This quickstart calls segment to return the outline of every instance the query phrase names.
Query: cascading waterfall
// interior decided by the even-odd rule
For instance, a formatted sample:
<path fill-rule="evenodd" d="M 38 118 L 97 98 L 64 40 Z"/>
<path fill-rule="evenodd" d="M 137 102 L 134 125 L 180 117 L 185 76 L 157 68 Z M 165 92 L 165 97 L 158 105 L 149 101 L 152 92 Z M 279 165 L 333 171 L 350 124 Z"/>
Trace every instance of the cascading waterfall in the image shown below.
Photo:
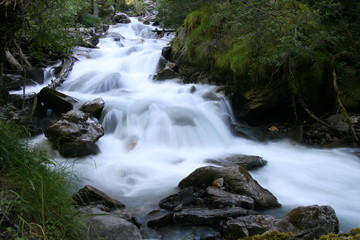
<path fill-rule="evenodd" d="M 232 135 L 224 119 L 232 116 L 227 102 L 219 96 L 219 100 L 206 100 L 204 96 L 215 91 L 215 86 L 192 84 L 180 84 L 173 81 L 153 82 L 152 77 L 156 71 L 162 48 L 167 45 L 171 37 L 157 39 L 151 31 L 153 27 L 142 24 L 132 17 L 132 24 L 118 24 L 111 27 L 109 37 L 101 39 L 97 49 L 77 48 L 74 52 L 80 60 L 75 65 L 72 71 L 60 90 L 79 99 L 81 104 L 101 96 L 106 102 L 101 119 L 106 134 L 97 142 L 102 152 L 95 156 L 71 160 L 57 159 L 70 165 L 78 176 L 81 188 L 85 184 L 90 184 L 123 201 L 129 209 L 140 214 L 145 214 L 165 196 L 174 192 L 179 181 L 198 167 L 206 165 L 205 159 L 234 154 L 259 155 L 269 162 L 266 166 L 251 173 L 256 180 L 275 195 L 283 206 L 283 211 L 287 211 L 294 207 L 313 204 L 332 205 L 341 221 L 341 229 L 345 231 L 360 225 L 360 160 L 345 149 L 323 150 L 306 148 L 289 142 L 261 143 L 239 138 Z"/>

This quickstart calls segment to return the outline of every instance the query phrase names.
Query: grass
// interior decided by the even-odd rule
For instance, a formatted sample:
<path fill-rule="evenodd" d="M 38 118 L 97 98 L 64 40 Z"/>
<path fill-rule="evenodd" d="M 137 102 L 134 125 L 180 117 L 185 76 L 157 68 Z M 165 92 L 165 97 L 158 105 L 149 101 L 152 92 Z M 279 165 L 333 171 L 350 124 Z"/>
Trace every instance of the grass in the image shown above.
<path fill-rule="evenodd" d="M 0 237 L 16 239 L 84 239 L 84 229 L 80 217 L 72 204 L 71 192 L 72 186 L 70 179 L 71 175 L 62 168 L 56 165 L 42 152 L 30 149 L 27 145 L 21 142 L 20 137 L 25 133 L 17 128 L 10 127 L 0 122 L 0 231 Z"/>

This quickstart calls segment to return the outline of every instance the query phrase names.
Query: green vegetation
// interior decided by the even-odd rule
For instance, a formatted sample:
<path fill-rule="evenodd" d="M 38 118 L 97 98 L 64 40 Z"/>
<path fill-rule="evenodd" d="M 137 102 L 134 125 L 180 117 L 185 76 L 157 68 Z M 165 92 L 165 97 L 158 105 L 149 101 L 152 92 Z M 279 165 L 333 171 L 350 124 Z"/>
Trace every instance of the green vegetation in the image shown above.
<path fill-rule="evenodd" d="M 293 235 L 292 233 L 283 233 L 276 231 L 273 231 L 266 233 L 262 235 L 258 235 L 242 238 L 240 239 L 245 240 L 285 240 L 289 239 L 294 236 Z"/>
<path fill-rule="evenodd" d="M 349 233 L 345 233 L 339 234 L 332 233 L 325 235 L 322 236 L 318 239 L 321 240 L 356 240 L 360 239 L 360 228 L 355 228 L 357 229 L 352 229 Z"/>
<path fill-rule="evenodd" d="M 196 66 L 204 72 L 212 75 L 211 79 L 222 85 L 229 86 L 233 92 L 247 90 L 253 88 L 265 88 L 270 89 L 290 102 L 304 106 L 310 106 L 313 110 L 328 111 L 334 109 L 341 102 L 347 109 L 355 111 L 360 110 L 360 83 L 358 79 L 360 67 L 359 43 L 358 39 L 360 18 L 356 13 L 360 9 L 360 4 L 353 1 L 341 1 L 283 0 L 275 1 L 261 0 L 203 1 L 200 7 L 189 6 L 185 9 L 179 9 L 178 14 L 173 17 L 169 13 L 172 7 L 183 4 L 188 1 L 170 1 L 164 0 L 160 2 L 160 14 L 166 16 L 170 25 L 178 21 L 178 16 L 187 15 L 183 22 L 184 37 L 175 39 L 173 44 L 175 51 L 186 51 L 187 65 Z"/>
<path fill-rule="evenodd" d="M 19 139 L 20 131 L 0 123 L 0 232 L 0 236 L 4 238 L 9 237 L 12 239 L 84 239 L 83 234 L 84 230 L 77 212 L 72 205 L 70 175 L 47 158 L 44 153 L 29 149 L 27 145 L 22 143 Z"/>

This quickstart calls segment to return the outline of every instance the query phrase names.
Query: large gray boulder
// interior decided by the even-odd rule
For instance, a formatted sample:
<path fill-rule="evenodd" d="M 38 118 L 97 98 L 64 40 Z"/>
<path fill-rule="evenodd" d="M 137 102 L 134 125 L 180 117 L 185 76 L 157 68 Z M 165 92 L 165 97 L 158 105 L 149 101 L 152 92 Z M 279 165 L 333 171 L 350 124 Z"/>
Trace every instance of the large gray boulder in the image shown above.
<path fill-rule="evenodd" d="M 228 221 L 223 225 L 223 233 L 225 238 L 231 240 L 236 240 L 244 237 L 263 234 L 272 231 L 277 231 L 285 233 L 290 232 L 293 234 L 292 240 L 298 239 L 307 240 L 317 239 L 323 235 L 330 233 L 337 233 L 339 230 L 339 223 L 334 210 L 329 206 L 322 206 L 315 205 L 311 206 L 299 207 L 292 210 L 281 219 L 277 219 L 271 216 L 265 215 L 255 215 L 239 217 Z"/>
<path fill-rule="evenodd" d="M 61 149 L 60 153 L 65 157 L 79 157 L 98 153 L 99 149 L 95 149 L 96 147 L 95 143 L 98 139 L 104 135 L 104 131 L 101 125 L 97 122 L 93 120 L 85 113 L 79 110 L 72 110 L 67 113 L 63 115 L 61 119 L 51 126 L 45 130 L 45 135 L 53 144 L 56 149 Z"/>
<path fill-rule="evenodd" d="M 105 101 L 101 98 L 97 98 L 93 100 L 85 103 L 80 107 L 80 110 L 86 113 L 90 114 L 90 116 L 93 116 L 99 119 L 101 116 L 102 111 L 105 105 Z"/>
<path fill-rule="evenodd" d="M 219 167 L 207 166 L 197 169 L 188 176 L 181 181 L 178 186 L 182 189 L 191 186 L 202 187 L 206 187 L 211 185 L 214 180 L 219 178 L 223 178 L 225 182 L 225 185 L 229 187 L 233 192 L 238 194 L 245 195 L 254 199 L 255 203 L 255 209 L 264 209 L 275 208 L 280 206 L 280 204 L 275 196 L 270 192 L 266 189 L 259 185 L 256 180 L 254 180 L 248 171 L 244 167 L 240 166 Z"/>
<path fill-rule="evenodd" d="M 292 210 L 283 217 L 271 230 L 276 230 L 282 232 L 293 232 L 295 237 L 299 239 L 305 240 L 309 240 L 316 239 L 323 235 L 330 233 L 338 233 L 339 229 L 339 222 L 335 212 L 333 208 L 328 206 L 311 205 L 313 206 L 299 207 Z"/>
<path fill-rule="evenodd" d="M 88 224 L 89 224 L 88 232 L 88 236 L 89 240 L 96 240 L 100 239 L 113 240 L 143 240 L 139 229 L 132 223 L 126 220 L 115 214 L 110 214 L 106 212 L 100 210 L 94 207 L 89 214 Z"/>
<path fill-rule="evenodd" d="M 131 23 L 131 21 L 128 15 L 124 13 L 118 12 L 113 16 L 113 21 L 116 23 Z"/>
<path fill-rule="evenodd" d="M 48 87 L 44 87 L 38 94 L 38 101 L 43 107 L 52 109 L 55 113 L 59 114 L 66 113 L 74 108 L 73 107 L 73 106 L 78 100 L 72 97 L 57 91 Z"/>

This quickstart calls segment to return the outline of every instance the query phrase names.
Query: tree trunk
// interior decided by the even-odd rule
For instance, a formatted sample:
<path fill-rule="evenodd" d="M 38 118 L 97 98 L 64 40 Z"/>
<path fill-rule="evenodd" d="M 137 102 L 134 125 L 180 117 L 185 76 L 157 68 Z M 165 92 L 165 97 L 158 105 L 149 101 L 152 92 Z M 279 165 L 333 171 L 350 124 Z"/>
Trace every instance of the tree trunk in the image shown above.
<path fill-rule="evenodd" d="M 93 14 L 95 17 L 99 17 L 99 11 L 98 0 L 93 0 Z"/>
<path fill-rule="evenodd" d="M 19 71 L 22 72 L 24 70 L 22 66 L 14 57 L 9 51 L 4 52 L 6 53 L 6 60 Z"/>

